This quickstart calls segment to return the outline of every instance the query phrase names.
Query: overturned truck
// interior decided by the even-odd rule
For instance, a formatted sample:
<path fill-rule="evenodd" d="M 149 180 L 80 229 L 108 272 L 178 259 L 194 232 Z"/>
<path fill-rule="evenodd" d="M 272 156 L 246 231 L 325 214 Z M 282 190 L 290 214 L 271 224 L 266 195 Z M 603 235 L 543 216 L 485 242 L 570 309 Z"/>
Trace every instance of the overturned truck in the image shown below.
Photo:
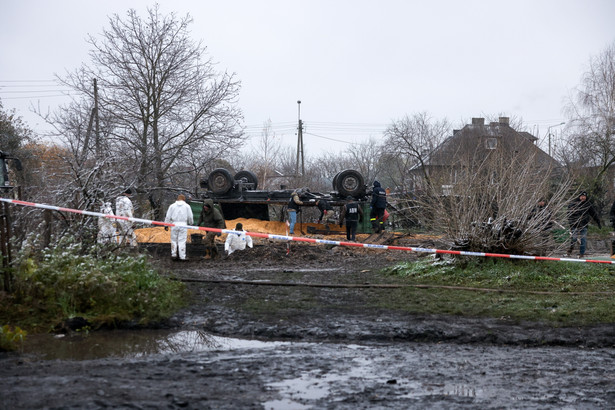
<path fill-rule="evenodd" d="M 267 221 L 277 219 L 272 217 L 272 206 L 277 206 L 276 213 L 279 220 L 283 220 L 286 208 L 293 192 L 297 190 L 301 200 L 307 206 L 316 206 L 317 201 L 325 200 L 333 207 L 340 207 L 348 202 L 347 197 L 352 197 L 360 203 L 364 208 L 365 215 L 369 215 L 369 205 L 367 187 L 363 177 L 360 172 L 353 170 L 345 170 L 336 174 L 332 181 L 333 191 L 327 193 L 315 192 L 307 188 L 294 189 L 262 190 L 258 189 L 258 178 L 253 172 L 244 170 L 233 175 L 227 169 L 219 168 L 214 170 L 205 178 L 200 181 L 200 187 L 206 191 L 201 194 L 202 199 L 209 198 L 218 204 L 226 219 L 253 218 Z M 370 232 L 369 223 L 369 218 L 365 217 L 357 232 L 366 233 Z M 200 201 L 193 201 L 192 205 L 195 215 L 198 219 L 197 208 Z"/>

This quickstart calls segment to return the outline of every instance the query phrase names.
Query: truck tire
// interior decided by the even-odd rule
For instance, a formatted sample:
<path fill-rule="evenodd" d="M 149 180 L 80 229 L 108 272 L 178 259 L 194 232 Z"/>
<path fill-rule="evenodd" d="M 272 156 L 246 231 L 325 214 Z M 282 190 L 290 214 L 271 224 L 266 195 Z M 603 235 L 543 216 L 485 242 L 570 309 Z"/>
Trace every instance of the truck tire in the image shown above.
<path fill-rule="evenodd" d="M 214 194 L 218 195 L 222 195 L 227 193 L 233 186 L 234 181 L 229 171 L 223 168 L 219 168 L 214 170 L 209 174 L 208 179 L 208 184 L 209 188 Z"/>
<path fill-rule="evenodd" d="M 336 189 L 337 191 L 337 180 L 339 176 L 340 172 L 339 172 L 333 177 L 332 184 L 334 192 Z"/>
<path fill-rule="evenodd" d="M 344 170 L 337 175 L 335 179 L 337 191 L 343 197 L 350 196 L 357 197 L 363 194 L 365 189 L 364 180 L 362 176 L 358 171 L 352 170 Z"/>
<path fill-rule="evenodd" d="M 243 170 L 236 173 L 234 178 L 236 181 L 240 181 L 246 183 L 254 184 L 253 188 L 251 189 L 256 190 L 258 186 L 258 178 L 253 172 L 245 170 Z"/>

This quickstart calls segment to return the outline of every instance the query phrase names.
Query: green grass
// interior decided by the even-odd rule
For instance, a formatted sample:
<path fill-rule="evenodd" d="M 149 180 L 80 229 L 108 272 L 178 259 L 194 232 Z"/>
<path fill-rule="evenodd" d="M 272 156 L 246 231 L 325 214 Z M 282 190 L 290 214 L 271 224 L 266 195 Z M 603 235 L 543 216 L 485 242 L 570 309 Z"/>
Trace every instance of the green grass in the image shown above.
<path fill-rule="evenodd" d="M 544 322 L 560 326 L 586 325 L 615 322 L 615 269 L 609 265 L 580 263 L 497 260 L 462 260 L 454 263 L 425 261 L 403 263 L 383 270 L 383 275 L 392 275 L 405 285 L 427 285 L 431 287 L 421 288 L 410 286 L 391 290 L 380 297 L 373 297 L 370 302 L 372 307 L 401 310 L 416 313 L 447 314 L 480 317 L 487 317 Z M 446 289 L 453 286 L 458 288 Z"/>
<path fill-rule="evenodd" d="M 183 305 L 185 299 L 184 284 L 160 276 L 152 267 L 144 256 L 135 256 L 105 251 L 95 247 L 89 253 L 83 253 L 81 245 L 67 242 L 34 257 L 23 257 L 13 273 L 13 292 L 4 296 L 0 309 L 0 324 L 18 325 L 29 331 L 49 331 L 64 320 L 75 317 L 84 317 L 95 327 L 105 325 L 116 326 L 127 321 L 143 324 L 160 321 L 166 318 Z"/>

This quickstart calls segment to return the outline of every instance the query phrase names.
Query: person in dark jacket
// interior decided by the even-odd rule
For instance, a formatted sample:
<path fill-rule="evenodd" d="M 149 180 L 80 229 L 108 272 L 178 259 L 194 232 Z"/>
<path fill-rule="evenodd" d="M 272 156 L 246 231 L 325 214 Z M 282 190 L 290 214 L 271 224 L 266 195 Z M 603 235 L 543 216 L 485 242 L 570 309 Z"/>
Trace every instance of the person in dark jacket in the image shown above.
<path fill-rule="evenodd" d="M 598 227 L 601 228 L 601 224 L 599 216 L 592 204 L 588 199 L 587 192 L 584 191 L 568 205 L 568 218 L 571 234 L 571 243 L 568 251 L 568 255 L 571 255 L 575 244 L 579 239 L 580 243 L 579 258 L 583 258 L 586 250 L 586 243 L 587 231 L 590 220 L 593 219 Z"/>
<path fill-rule="evenodd" d="M 356 238 L 356 234 L 358 222 L 362 220 L 363 216 L 363 211 L 358 202 L 354 200 L 353 196 L 348 196 L 347 199 L 349 202 L 344 205 L 341 210 L 339 224 L 341 228 L 345 219 L 346 227 L 346 236 L 347 240 L 355 242 Z"/>
<path fill-rule="evenodd" d="M 380 181 L 374 181 L 372 193 L 371 204 L 370 221 L 372 225 L 373 232 L 378 233 L 384 231 L 384 215 L 387 203 L 386 192 L 381 186 Z"/>
<path fill-rule="evenodd" d="M 298 189 L 293 191 L 290 198 L 287 206 L 287 210 L 289 218 L 289 234 L 292 235 L 294 234 L 294 228 L 297 221 L 297 215 L 300 211 L 300 206 L 304 205 L 300 198 L 300 193 L 303 193 L 302 189 Z"/>
<path fill-rule="evenodd" d="M 610 219 L 611 225 L 614 231 L 615 231 L 615 201 L 614 201 L 611 207 L 610 212 Z M 611 258 L 615 259 L 615 237 L 612 237 L 611 242 Z M 611 234 L 614 236 L 615 232 Z"/>
<path fill-rule="evenodd" d="M 318 208 L 320 212 L 319 218 L 318 219 L 318 223 L 322 223 L 323 218 L 327 215 L 327 212 L 333 209 L 327 200 L 322 199 L 318 199 L 317 201 L 316 199 L 316 205 Z"/>
<path fill-rule="evenodd" d="M 221 229 L 226 229 L 226 224 L 221 212 L 216 207 L 215 209 L 212 199 L 205 199 L 198 222 L 198 226 Z M 204 242 L 205 242 L 205 259 L 213 259 L 218 257 L 219 253 L 215 243 L 215 236 L 221 236 L 221 232 L 217 232 L 207 231 Z"/>

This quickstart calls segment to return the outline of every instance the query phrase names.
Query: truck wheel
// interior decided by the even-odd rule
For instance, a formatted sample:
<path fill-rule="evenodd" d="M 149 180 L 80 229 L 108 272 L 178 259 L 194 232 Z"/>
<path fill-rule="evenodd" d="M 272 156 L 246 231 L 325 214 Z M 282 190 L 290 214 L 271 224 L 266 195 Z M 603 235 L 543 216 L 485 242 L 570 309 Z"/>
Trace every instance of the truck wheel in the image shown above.
<path fill-rule="evenodd" d="M 336 189 L 337 191 L 337 180 L 339 176 L 340 172 L 339 172 L 333 177 L 332 184 L 334 192 Z"/>
<path fill-rule="evenodd" d="M 226 194 L 233 186 L 233 179 L 229 171 L 223 168 L 218 168 L 211 172 L 208 177 L 208 184 L 209 188 L 214 194 L 221 195 Z"/>
<path fill-rule="evenodd" d="M 365 188 L 363 176 L 358 171 L 352 170 L 345 170 L 340 172 L 335 179 L 336 181 L 336 187 L 339 194 L 344 197 L 349 196 L 356 197 L 362 195 Z"/>
<path fill-rule="evenodd" d="M 234 178 L 236 181 L 240 181 L 244 183 L 249 183 L 254 185 L 252 189 L 256 190 L 258 186 L 258 178 L 253 172 L 245 170 L 243 170 L 236 173 Z"/>

